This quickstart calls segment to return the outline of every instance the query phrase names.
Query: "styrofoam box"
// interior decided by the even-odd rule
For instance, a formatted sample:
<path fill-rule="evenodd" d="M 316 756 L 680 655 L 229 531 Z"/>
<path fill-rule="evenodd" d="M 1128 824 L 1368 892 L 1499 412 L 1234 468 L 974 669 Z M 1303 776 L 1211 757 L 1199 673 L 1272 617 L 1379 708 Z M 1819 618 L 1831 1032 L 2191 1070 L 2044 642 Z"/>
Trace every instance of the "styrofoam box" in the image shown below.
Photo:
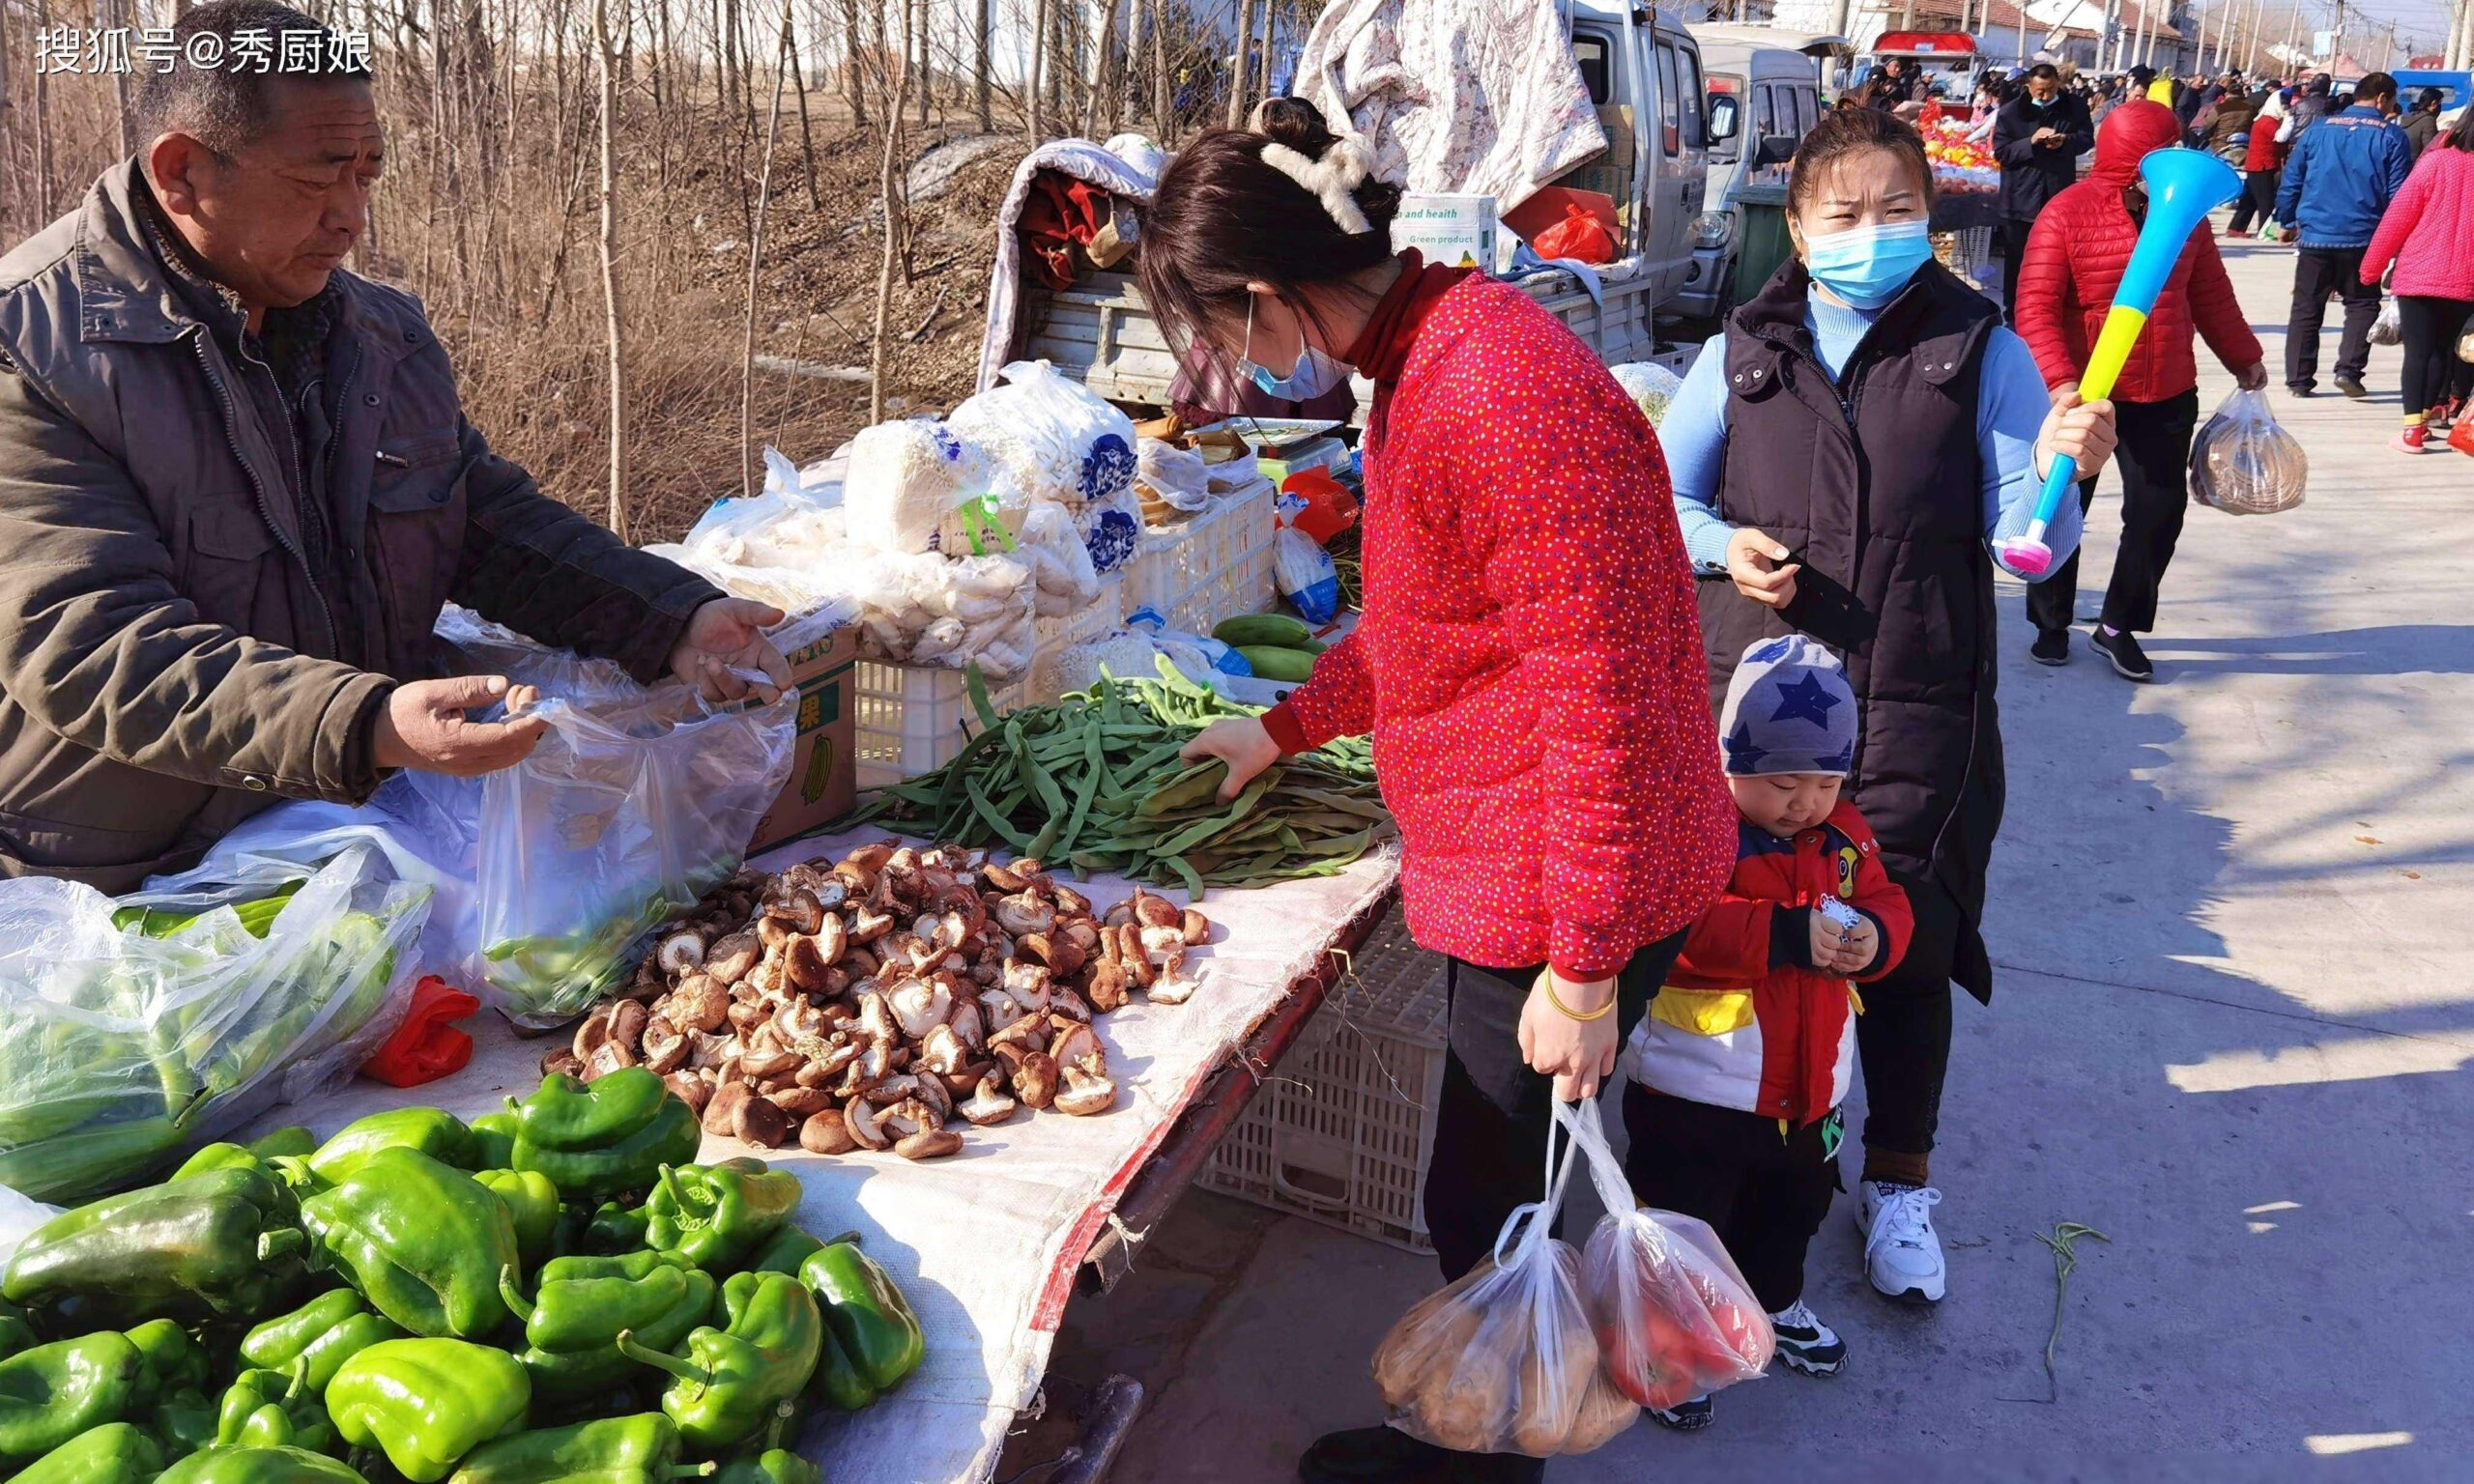
<path fill-rule="evenodd" d="M 1423 1177 L 1432 1152 L 1449 1028 L 1444 957 L 1416 949 L 1395 914 L 1378 927 L 1219 1147 L 1198 1181 L 1206 1187 L 1327 1223 L 1415 1253 L 1432 1252 L 1422 1205 Z"/>

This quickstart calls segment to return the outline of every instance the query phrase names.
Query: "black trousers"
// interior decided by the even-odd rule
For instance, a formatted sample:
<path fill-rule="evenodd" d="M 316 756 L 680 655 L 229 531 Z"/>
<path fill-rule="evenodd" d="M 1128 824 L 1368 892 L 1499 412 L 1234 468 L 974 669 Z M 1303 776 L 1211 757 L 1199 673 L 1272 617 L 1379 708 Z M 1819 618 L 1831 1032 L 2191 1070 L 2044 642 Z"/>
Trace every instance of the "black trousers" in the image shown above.
<path fill-rule="evenodd" d="M 1434 1146 L 1424 1187 L 1425 1220 L 1446 1280 L 1460 1278 L 1489 1253 L 1505 1220 L 1515 1207 L 1542 1198 L 1545 1145 L 1552 1120 L 1553 1079 L 1529 1069 L 1516 1041 L 1520 1013 L 1539 969 L 1499 970 L 1454 960 L 1448 966 L 1450 1002 L 1448 1045 Z M 1619 1040 L 1629 1035 L 1673 966 L 1684 935 L 1680 932 L 1640 950 L 1619 975 L 1617 1021 Z"/>
<path fill-rule="evenodd" d="M 2005 219 L 1999 224 L 2005 249 L 2003 274 L 2003 306 L 2004 324 L 2015 326 L 2015 309 L 2018 282 L 2029 234 L 2033 224 L 2031 220 Z"/>
<path fill-rule="evenodd" d="M 1712 1226 L 1765 1311 L 1774 1314 L 1796 1303 L 1803 1294 L 1805 1255 L 1840 1186 L 1835 1159 L 1841 1122 L 1838 1112 L 1788 1131 L 1775 1119 L 1660 1094 L 1633 1082 L 1624 1091 L 1624 1116 L 1628 1137 L 1625 1171 L 1637 1198 L 1649 1206 L 1697 1217 Z"/>
<path fill-rule="evenodd" d="M 1893 972 L 1861 987 L 1863 1010 L 1856 1019 L 1857 1053 L 1868 1108 L 1861 1138 L 1865 1147 L 1918 1156 L 1933 1149 L 1949 1058 L 1952 1030 L 1952 965 L 1965 922 L 1959 904 L 1937 882 L 1893 869 L 1889 874 L 1907 892 L 1915 922 L 1907 953 Z"/>
<path fill-rule="evenodd" d="M 2195 389 L 2159 403 L 2115 400 L 2118 442 L 2114 457 L 2123 480 L 2122 532 L 2100 620 L 2118 630 L 2144 632 L 2153 628 L 2161 581 L 2174 552 L 2188 507 L 2188 462 L 2197 419 L 2199 395 Z M 2031 623 L 2042 632 L 2067 629 L 2072 624 L 2081 555 L 2076 551 L 2051 577 L 2028 586 L 2027 607 Z M 2091 506 L 2096 481 L 2091 478 L 2078 482 L 2083 514 Z"/>
<path fill-rule="evenodd" d="M 2281 177 L 2281 168 L 2245 172 L 2243 193 L 2237 198 L 2229 230 L 2234 234 L 2250 231 L 2255 221 L 2261 231 L 2272 226 L 2274 200 Z"/>
<path fill-rule="evenodd" d="M 2286 385 L 2292 389 L 2309 389 L 2315 386 L 2326 302 L 2333 294 L 2345 303 L 2344 321 L 2335 373 L 2340 378 L 2359 380 L 2368 366 L 2370 329 L 2377 316 L 2382 295 L 2378 287 L 2362 283 L 2360 273 L 2365 248 L 2298 248 L 2287 344 Z"/>
<path fill-rule="evenodd" d="M 2454 393 L 2459 370 L 2466 364 L 2456 357 L 2456 342 L 2474 314 L 2474 301 L 2414 296 L 2399 296 L 2403 359 L 2402 379 L 2403 412 L 2410 417 L 2441 405 Z"/>

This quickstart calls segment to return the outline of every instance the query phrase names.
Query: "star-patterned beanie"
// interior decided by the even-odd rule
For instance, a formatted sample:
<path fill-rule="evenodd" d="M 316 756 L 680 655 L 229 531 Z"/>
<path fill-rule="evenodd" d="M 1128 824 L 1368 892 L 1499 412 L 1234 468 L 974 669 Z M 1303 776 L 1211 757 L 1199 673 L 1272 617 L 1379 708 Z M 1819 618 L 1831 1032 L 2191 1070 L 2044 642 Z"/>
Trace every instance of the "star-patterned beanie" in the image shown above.
<path fill-rule="evenodd" d="M 1858 708 L 1840 661 L 1823 645 L 1799 634 L 1760 641 L 1746 649 L 1731 678 L 1719 723 L 1727 775 L 1741 777 L 1803 773 L 1844 775 L 1851 769 Z"/>

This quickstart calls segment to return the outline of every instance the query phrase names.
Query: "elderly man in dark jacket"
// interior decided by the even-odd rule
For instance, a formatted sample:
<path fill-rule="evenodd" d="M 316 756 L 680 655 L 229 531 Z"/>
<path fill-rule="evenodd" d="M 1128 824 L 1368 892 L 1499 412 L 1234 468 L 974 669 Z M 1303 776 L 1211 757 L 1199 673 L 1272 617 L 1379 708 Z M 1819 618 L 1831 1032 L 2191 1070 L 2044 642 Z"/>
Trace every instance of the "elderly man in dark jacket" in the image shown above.
<path fill-rule="evenodd" d="M 0 259 L 0 873 L 65 875 L 115 892 L 191 862 L 220 834 L 279 798 L 360 801 L 394 768 L 475 775 L 519 762 L 539 738 L 541 722 L 468 719 L 509 694 L 503 677 L 456 676 L 431 631 L 443 604 L 453 599 L 543 642 L 612 659 L 647 683 L 673 671 L 718 695 L 745 691 L 733 670 L 788 675 L 758 626 L 781 617 L 641 552 L 540 493 L 465 419 L 448 360 L 413 297 L 341 270 L 362 230 L 384 142 L 366 71 L 308 17 L 264 0 L 222 0 L 191 10 L 175 30 L 176 55 L 197 56 L 187 38 L 214 32 L 229 58 L 244 33 L 316 32 L 316 69 L 262 72 L 181 65 L 141 82 L 139 154 L 105 172 L 78 207 Z"/>
<path fill-rule="evenodd" d="M 2030 228 L 2036 216 L 2055 195 L 2077 180 L 2077 160 L 2093 147 L 2094 128 L 2086 103 L 2063 90 L 2056 66 L 2042 62 L 2029 70 L 2021 92 L 1997 112 L 1992 142 L 2000 171 L 2000 211 L 2005 247 L 2004 312 L 2007 317 L 2016 300 L 2018 276 Z"/>

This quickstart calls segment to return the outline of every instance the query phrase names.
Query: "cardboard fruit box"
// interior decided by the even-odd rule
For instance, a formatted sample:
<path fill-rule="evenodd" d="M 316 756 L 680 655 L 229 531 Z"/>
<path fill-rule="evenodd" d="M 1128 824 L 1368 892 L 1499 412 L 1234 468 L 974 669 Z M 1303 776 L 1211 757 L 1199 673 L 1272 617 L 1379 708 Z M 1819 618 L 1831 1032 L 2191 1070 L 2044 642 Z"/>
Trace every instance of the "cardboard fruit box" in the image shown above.
<path fill-rule="evenodd" d="M 852 700 L 852 683 L 858 634 L 855 626 L 845 625 L 786 654 L 798 695 L 796 731 L 790 775 L 777 798 L 760 821 L 746 853 L 751 857 L 849 813 L 855 802 L 855 712 Z"/>

